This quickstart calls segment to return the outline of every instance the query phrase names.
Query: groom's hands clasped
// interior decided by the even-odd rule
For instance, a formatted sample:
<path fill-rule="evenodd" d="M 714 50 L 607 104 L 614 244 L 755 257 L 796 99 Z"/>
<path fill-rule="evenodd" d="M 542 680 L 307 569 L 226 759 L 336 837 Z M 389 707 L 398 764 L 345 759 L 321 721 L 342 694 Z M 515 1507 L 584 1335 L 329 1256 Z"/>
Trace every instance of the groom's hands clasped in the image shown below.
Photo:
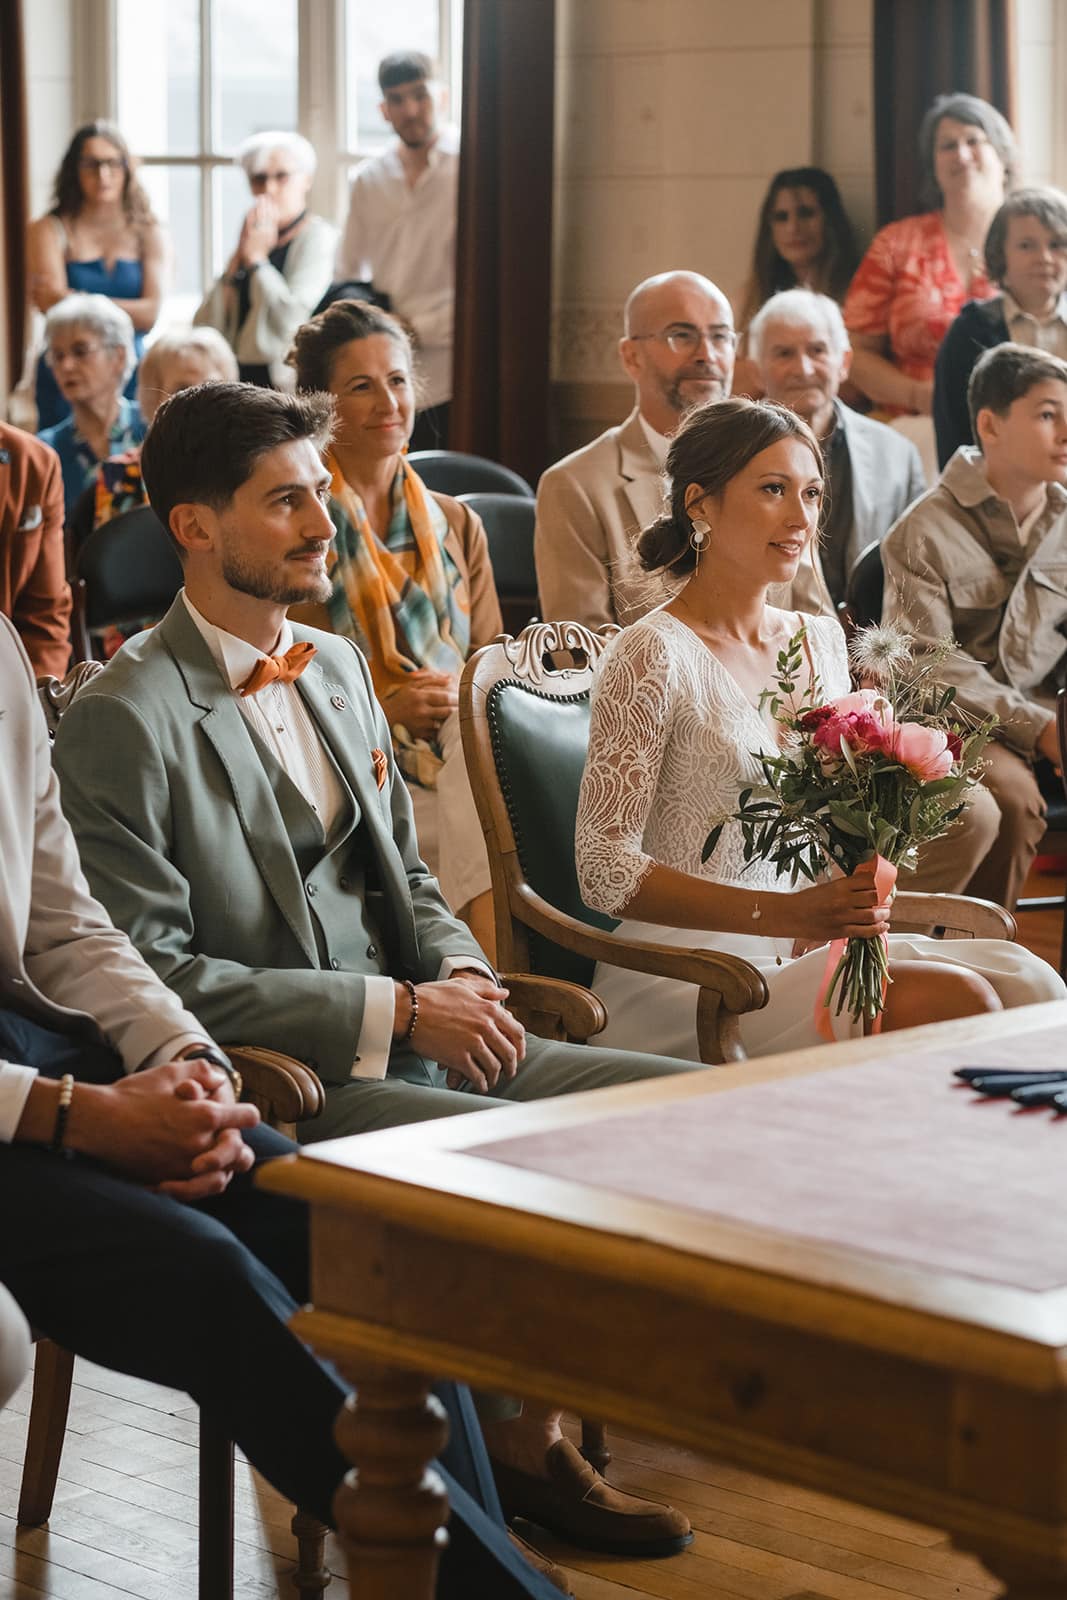
<path fill-rule="evenodd" d="M 418 1019 L 410 1046 L 420 1054 L 447 1069 L 446 1086 L 455 1090 L 466 1080 L 477 1093 L 486 1094 L 502 1079 L 512 1080 L 525 1054 L 525 1033 L 521 1025 L 503 1008 L 509 992 L 481 973 L 466 969 L 443 981 L 418 984 Z M 402 986 L 397 985 L 396 1037 L 402 1037 L 410 1017 L 411 1000 Z"/>

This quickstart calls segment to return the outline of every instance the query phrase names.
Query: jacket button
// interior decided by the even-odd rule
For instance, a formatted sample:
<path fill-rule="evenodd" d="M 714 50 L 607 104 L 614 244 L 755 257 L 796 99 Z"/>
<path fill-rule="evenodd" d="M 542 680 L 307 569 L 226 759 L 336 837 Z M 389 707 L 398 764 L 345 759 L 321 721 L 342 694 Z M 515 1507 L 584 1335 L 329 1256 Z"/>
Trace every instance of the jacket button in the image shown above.
<path fill-rule="evenodd" d="M 340 962 L 338 958 L 335 957 L 330 959 L 330 965 L 333 970 L 340 970 Z"/>
<path fill-rule="evenodd" d="M 306 886 L 306 893 L 309 898 L 314 898 L 317 892 L 317 886 L 313 883 L 308 883 Z"/>
<path fill-rule="evenodd" d="M 366 955 L 372 959 L 376 958 L 378 953 L 376 946 L 372 944 L 367 947 Z"/>
<path fill-rule="evenodd" d="M 339 886 L 341 890 L 346 891 L 349 887 L 349 879 L 345 876 L 341 876 L 339 879 Z"/>

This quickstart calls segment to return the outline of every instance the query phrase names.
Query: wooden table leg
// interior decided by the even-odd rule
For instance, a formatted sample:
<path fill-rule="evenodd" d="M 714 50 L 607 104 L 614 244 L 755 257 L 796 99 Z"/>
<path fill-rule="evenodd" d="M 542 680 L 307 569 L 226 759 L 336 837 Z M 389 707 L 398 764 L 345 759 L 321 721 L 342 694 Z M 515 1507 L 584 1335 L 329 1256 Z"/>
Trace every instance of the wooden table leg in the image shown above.
<path fill-rule="evenodd" d="M 375 1368 L 358 1373 L 356 1393 L 347 1400 L 334 1430 L 341 1452 L 356 1470 L 348 1473 L 333 1502 L 337 1522 L 348 1556 L 352 1591 L 364 1600 L 434 1600 L 439 1557 L 446 1545 L 447 1496 L 442 1478 L 428 1465 L 444 1447 L 448 1437 L 448 1418 L 439 1401 L 430 1392 L 430 1378 L 395 1368 Z"/>

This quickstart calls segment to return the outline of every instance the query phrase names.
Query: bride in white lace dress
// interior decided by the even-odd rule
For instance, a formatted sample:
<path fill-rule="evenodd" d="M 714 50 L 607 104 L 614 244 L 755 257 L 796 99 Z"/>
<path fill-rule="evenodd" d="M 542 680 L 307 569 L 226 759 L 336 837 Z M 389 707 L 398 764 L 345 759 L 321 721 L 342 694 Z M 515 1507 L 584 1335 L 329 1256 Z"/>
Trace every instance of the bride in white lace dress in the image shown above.
<path fill-rule="evenodd" d="M 768 403 L 728 400 L 699 408 L 676 435 L 666 465 L 673 489 L 670 514 L 644 533 L 638 551 L 645 570 L 691 576 L 676 598 L 625 629 L 604 651 L 593 696 L 591 734 L 577 822 L 576 857 L 583 896 L 590 907 L 623 919 L 618 932 L 686 947 L 697 945 L 743 956 L 764 972 L 769 1005 L 740 1019 L 742 1042 L 751 1056 L 818 1043 L 815 1012 L 830 939 L 852 935 L 875 937 L 888 927 L 889 907 L 879 906 L 867 875 L 793 889 L 769 861 L 744 865 L 740 826 L 728 822 L 708 862 L 700 857 L 711 827 L 735 809 L 741 790 L 762 780 L 755 752 L 776 749 L 777 727 L 759 708 L 761 690 L 773 684 L 776 654 L 804 622 L 807 666 L 827 699 L 849 692 L 850 682 L 843 630 L 833 618 L 802 617 L 767 605 L 768 587 L 789 582 L 816 529 L 823 490 L 821 453 L 810 429 L 790 412 Z M 1067 995 L 1056 971 L 1021 947 L 1003 940 L 952 940 L 889 934 L 891 985 L 882 1024 L 888 1029 Z M 609 1024 L 599 1042 L 697 1059 L 694 986 L 600 964 L 593 984 L 608 1008 Z M 835 1036 L 859 1033 L 860 1025 L 830 1012 Z"/>

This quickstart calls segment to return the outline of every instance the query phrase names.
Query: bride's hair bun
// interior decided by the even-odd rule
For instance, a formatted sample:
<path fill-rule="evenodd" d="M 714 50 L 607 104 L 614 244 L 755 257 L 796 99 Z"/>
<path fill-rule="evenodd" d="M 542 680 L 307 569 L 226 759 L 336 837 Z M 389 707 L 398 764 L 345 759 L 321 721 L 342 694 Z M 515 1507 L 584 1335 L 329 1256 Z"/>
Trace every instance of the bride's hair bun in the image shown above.
<path fill-rule="evenodd" d="M 777 403 L 734 398 L 709 403 L 690 411 L 670 444 L 665 469 L 669 484 L 669 511 L 642 532 L 635 546 L 639 562 L 647 572 L 668 571 L 682 577 L 694 569 L 697 557 L 690 542 L 692 523 L 686 508 L 686 493 L 693 484 L 699 485 L 708 499 L 720 496 L 728 485 L 757 454 L 784 439 L 796 436 L 812 450 L 820 475 L 824 469 L 820 446 L 808 425 L 794 413 Z"/>

